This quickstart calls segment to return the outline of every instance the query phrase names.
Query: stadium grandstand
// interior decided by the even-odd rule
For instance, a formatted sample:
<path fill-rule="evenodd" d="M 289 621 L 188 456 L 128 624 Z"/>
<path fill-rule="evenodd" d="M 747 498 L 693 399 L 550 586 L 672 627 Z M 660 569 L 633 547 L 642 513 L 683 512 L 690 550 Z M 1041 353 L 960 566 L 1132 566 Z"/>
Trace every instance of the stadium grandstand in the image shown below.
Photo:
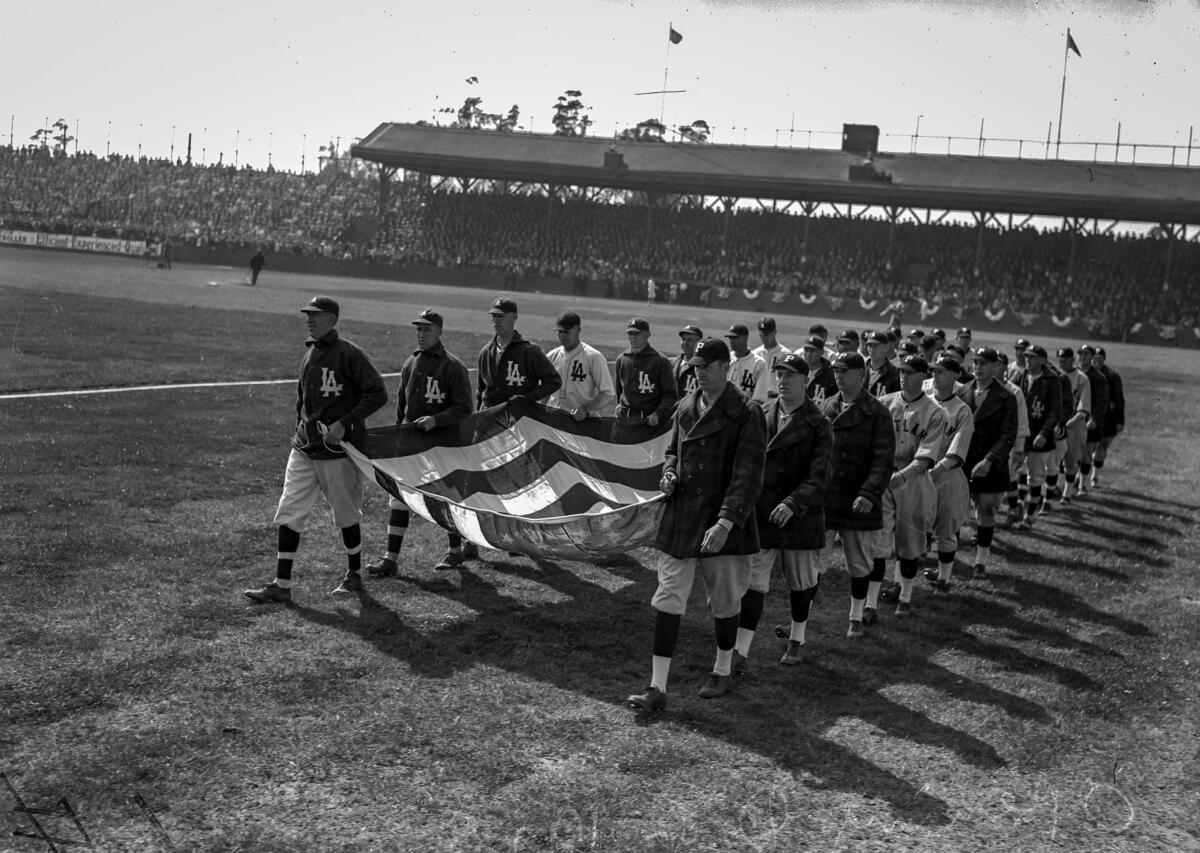
<path fill-rule="evenodd" d="M 651 278 L 658 299 L 729 304 L 732 311 L 836 313 L 872 316 L 895 298 L 912 303 L 905 321 L 943 326 L 1000 323 L 1138 340 L 1143 326 L 1157 330 L 1150 340 L 1192 344 L 1200 312 L 1200 170 L 1170 166 L 649 142 L 384 124 L 318 172 L 296 173 L 123 156 L 69 155 L 45 147 L 0 148 L 0 228 L 173 242 L 178 260 L 245 258 L 260 246 L 272 256 L 272 267 L 302 269 L 318 260 L 360 274 L 436 271 L 436 280 L 541 290 L 557 279 L 568 292 L 644 300 Z"/>

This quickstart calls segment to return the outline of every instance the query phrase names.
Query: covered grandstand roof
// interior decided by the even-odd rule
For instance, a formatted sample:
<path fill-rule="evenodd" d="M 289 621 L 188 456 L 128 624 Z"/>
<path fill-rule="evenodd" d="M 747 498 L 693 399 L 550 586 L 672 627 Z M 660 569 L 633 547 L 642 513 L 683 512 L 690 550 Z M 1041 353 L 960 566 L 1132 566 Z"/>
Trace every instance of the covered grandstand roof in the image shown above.
<path fill-rule="evenodd" d="M 1200 168 L 1009 158 L 878 153 L 873 169 L 890 175 L 892 181 L 849 179 L 851 167 L 862 167 L 863 157 L 836 150 L 630 141 L 383 123 L 350 150 L 353 157 L 439 176 L 553 183 L 697 195 L 844 203 L 1187 224 L 1200 224 Z"/>

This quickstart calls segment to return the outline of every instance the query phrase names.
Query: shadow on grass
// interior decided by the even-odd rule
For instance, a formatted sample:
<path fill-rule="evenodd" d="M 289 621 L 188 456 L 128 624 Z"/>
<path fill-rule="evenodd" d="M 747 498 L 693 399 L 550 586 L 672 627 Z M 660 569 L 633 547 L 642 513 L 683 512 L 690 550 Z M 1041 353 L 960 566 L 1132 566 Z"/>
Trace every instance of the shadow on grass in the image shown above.
<path fill-rule="evenodd" d="M 769 636 L 772 623 L 786 620 L 786 596 L 771 595 L 751 657 L 756 671 L 742 680 L 731 696 L 711 703 L 694 696 L 711 666 L 712 628 L 700 590 L 694 591 L 672 672 L 671 709 L 659 719 L 764 755 L 792 773 L 816 776 L 813 787 L 843 790 L 886 802 L 898 819 L 929 825 L 949 824 L 949 805 L 856 751 L 864 727 L 911 743 L 919 750 L 945 750 L 986 772 L 1004 766 L 1003 757 L 985 740 L 947 724 L 889 694 L 919 686 L 963 702 L 994 707 L 1013 717 L 1050 725 L 1052 718 L 1039 703 L 933 661 L 948 652 L 990 662 L 984 669 L 1057 682 L 1074 690 L 1098 691 L 1104 686 L 1085 673 L 1023 651 L 1016 643 L 1087 651 L 1098 648 L 1074 639 L 1060 629 L 1022 619 L 1014 611 L 1031 597 L 1078 619 L 1102 616 L 1069 593 L 1044 594 L 1037 584 L 1024 583 L 1014 601 L 975 595 L 923 600 L 917 618 L 904 625 L 885 614 L 864 643 L 841 639 L 849 584 L 839 571 L 827 575 L 810 626 L 810 647 L 816 650 L 804 666 L 793 669 L 776 665 L 779 643 Z M 368 590 L 360 597 L 361 612 L 328 612 L 297 605 L 292 609 L 304 620 L 352 633 L 388 655 L 407 662 L 414 675 L 441 679 L 483 663 L 611 703 L 643 687 L 648 676 L 652 618 L 648 603 L 655 587 L 655 575 L 630 557 L 607 562 L 604 569 L 628 582 L 612 593 L 552 561 L 510 560 L 497 554 L 497 562 L 472 563 L 455 572 L 405 577 L 403 581 L 481 613 L 477 619 L 432 632 L 418 632 Z M 519 601 L 484 575 L 500 571 L 506 577 L 539 584 L 568 599 L 552 603 Z M 984 639 L 968 631 L 967 626 L 987 628 Z"/>

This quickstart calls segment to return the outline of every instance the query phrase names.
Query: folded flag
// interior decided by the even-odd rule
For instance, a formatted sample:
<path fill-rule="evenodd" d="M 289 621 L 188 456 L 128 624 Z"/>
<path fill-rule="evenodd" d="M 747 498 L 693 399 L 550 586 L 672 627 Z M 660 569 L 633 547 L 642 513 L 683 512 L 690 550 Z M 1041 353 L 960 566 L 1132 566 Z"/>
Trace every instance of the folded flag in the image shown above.
<path fill-rule="evenodd" d="M 457 426 L 426 433 L 410 424 L 368 429 L 362 453 L 343 444 L 353 462 L 392 496 L 404 501 L 414 513 L 483 547 L 532 555 L 579 559 L 587 556 L 616 554 L 651 544 L 662 515 L 661 470 L 669 437 L 670 421 L 651 428 L 640 419 L 591 418 L 577 423 L 569 414 L 519 398 L 476 413 Z"/>
<path fill-rule="evenodd" d="M 1067 48 L 1070 50 L 1075 52 L 1077 56 L 1081 57 L 1082 56 L 1079 48 L 1068 28 L 1067 37 Z"/>
<path fill-rule="evenodd" d="M 672 44 L 679 44 L 683 40 L 683 36 L 677 31 L 673 27 L 669 27 L 669 39 Z"/>

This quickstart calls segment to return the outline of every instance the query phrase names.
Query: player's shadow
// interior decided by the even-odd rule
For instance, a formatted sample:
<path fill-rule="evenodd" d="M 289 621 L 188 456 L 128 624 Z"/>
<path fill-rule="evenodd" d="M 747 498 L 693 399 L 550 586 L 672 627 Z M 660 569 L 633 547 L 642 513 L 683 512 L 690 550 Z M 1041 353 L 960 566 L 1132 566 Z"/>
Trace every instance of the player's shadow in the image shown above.
<path fill-rule="evenodd" d="M 934 719 L 904 697 L 913 685 L 942 699 L 994 707 L 1014 718 L 1050 724 L 1050 716 L 1039 703 L 997 681 L 998 676 L 1054 681 L 1076 690 L 1099 690 L 1103 686 L 1087 674 L 1018 648 L 1020 641 L 1104 656 L 1110 652 L 1073 639 L 1063 631 L 1018 618 L 1007 601 L 960 595 L 921 608 L 922 618 L 903 628 L 887 615 L 865 643 L 854 644 L 842 638 L 849 585 L 842 574 L 827 574 L 810 628 L 817 654 L 797 672 L 778 665 L 779 643 L 769 636 L 772 619 L 786 620 L 784 596 L 773 595 L 751 656 L 760 673 L 742 682 L 732 696 L 709 703 L 693 695 L 712 665 L 712 625 L 698 587 L 690 603 L 672 673 L 671 708 L 662 720 L 759 752 L 802 777 L 816 775 L 815 787 L 843 790 L 887 802 L 897 818 L 936 826 L 949 822 L 948 805 L 869 758 L 867 741 L 880 734 L 909 743 L 903 753 L 948 750 L 962 761 L 988 771 L 1003 765 L 1003 759 L 985 737 Z M 425 572 L 395 581 L 430 598 L 442 598 L 479 616 L 419 632 L 386 603 L 388 586 L 374 581 L 360 600 L 359 612 L 328 613 L 304 607 L 294 608 L 301 618 L 354 634 L 384 653 L 407 662 L 414 674 L 441 679 L 481 664 L 502 668 L 610 703 L 646 686 L 653 617 L 648 603 L 655 586 L 655 574 L 632 557 L 607 561 L 608 588 L 588 579 L 594 565 L 518 560 L 491 555 L 494 559 L 439 574 Z M 531 602 L 515 599 L 511 585 L 521 583 L 551 599 Z M 966 670 L 937 662 L 948 653 L 969 663 Z M 968 661 L 986 661 L 978 678 Z"/>
<path fill-rule="evenodd" d="M 1119 488 L 1104 487 L 1093 491 L 1085 500 L 1089 502 L 1099 501 L 1110 495 L 1115 496 L 1123 506 L 1141 511 L 1174 518 L 1184 522 L 1191 522 L 1200 510 L 1200 505 L 1184 504 L 1135 491 Z M 1135 504 L 1149 504 L 1151 507 L 1136 507 Z"/>
<path fill-rule="evenodd" d="M 995 540 L 992 551 L 1009 562 L 1036 565 L 1046 571 L 1086 572 L 1116 582 L 1127 582 L 1131 578 L 1127 572 L 1098 563 L 1093 559 L 1081 560 L 1063 556 L 1050 556 L 1048 546 L 1068 546 L 1072 544 L 1063 531 L 1044 528 L 1024 532 L 1021 537 L 1008 536 Z M 1159 558 L 1143 555 L 1136 557 L 1131 553 L 1108 550 L 1106 554 L 1132 561 L 1137 560 L 1145 564 L 1162 565 L 1166 563 Z M 1032 548 L 1026 545 L 1030 542 L 1036 543 Z"/>

